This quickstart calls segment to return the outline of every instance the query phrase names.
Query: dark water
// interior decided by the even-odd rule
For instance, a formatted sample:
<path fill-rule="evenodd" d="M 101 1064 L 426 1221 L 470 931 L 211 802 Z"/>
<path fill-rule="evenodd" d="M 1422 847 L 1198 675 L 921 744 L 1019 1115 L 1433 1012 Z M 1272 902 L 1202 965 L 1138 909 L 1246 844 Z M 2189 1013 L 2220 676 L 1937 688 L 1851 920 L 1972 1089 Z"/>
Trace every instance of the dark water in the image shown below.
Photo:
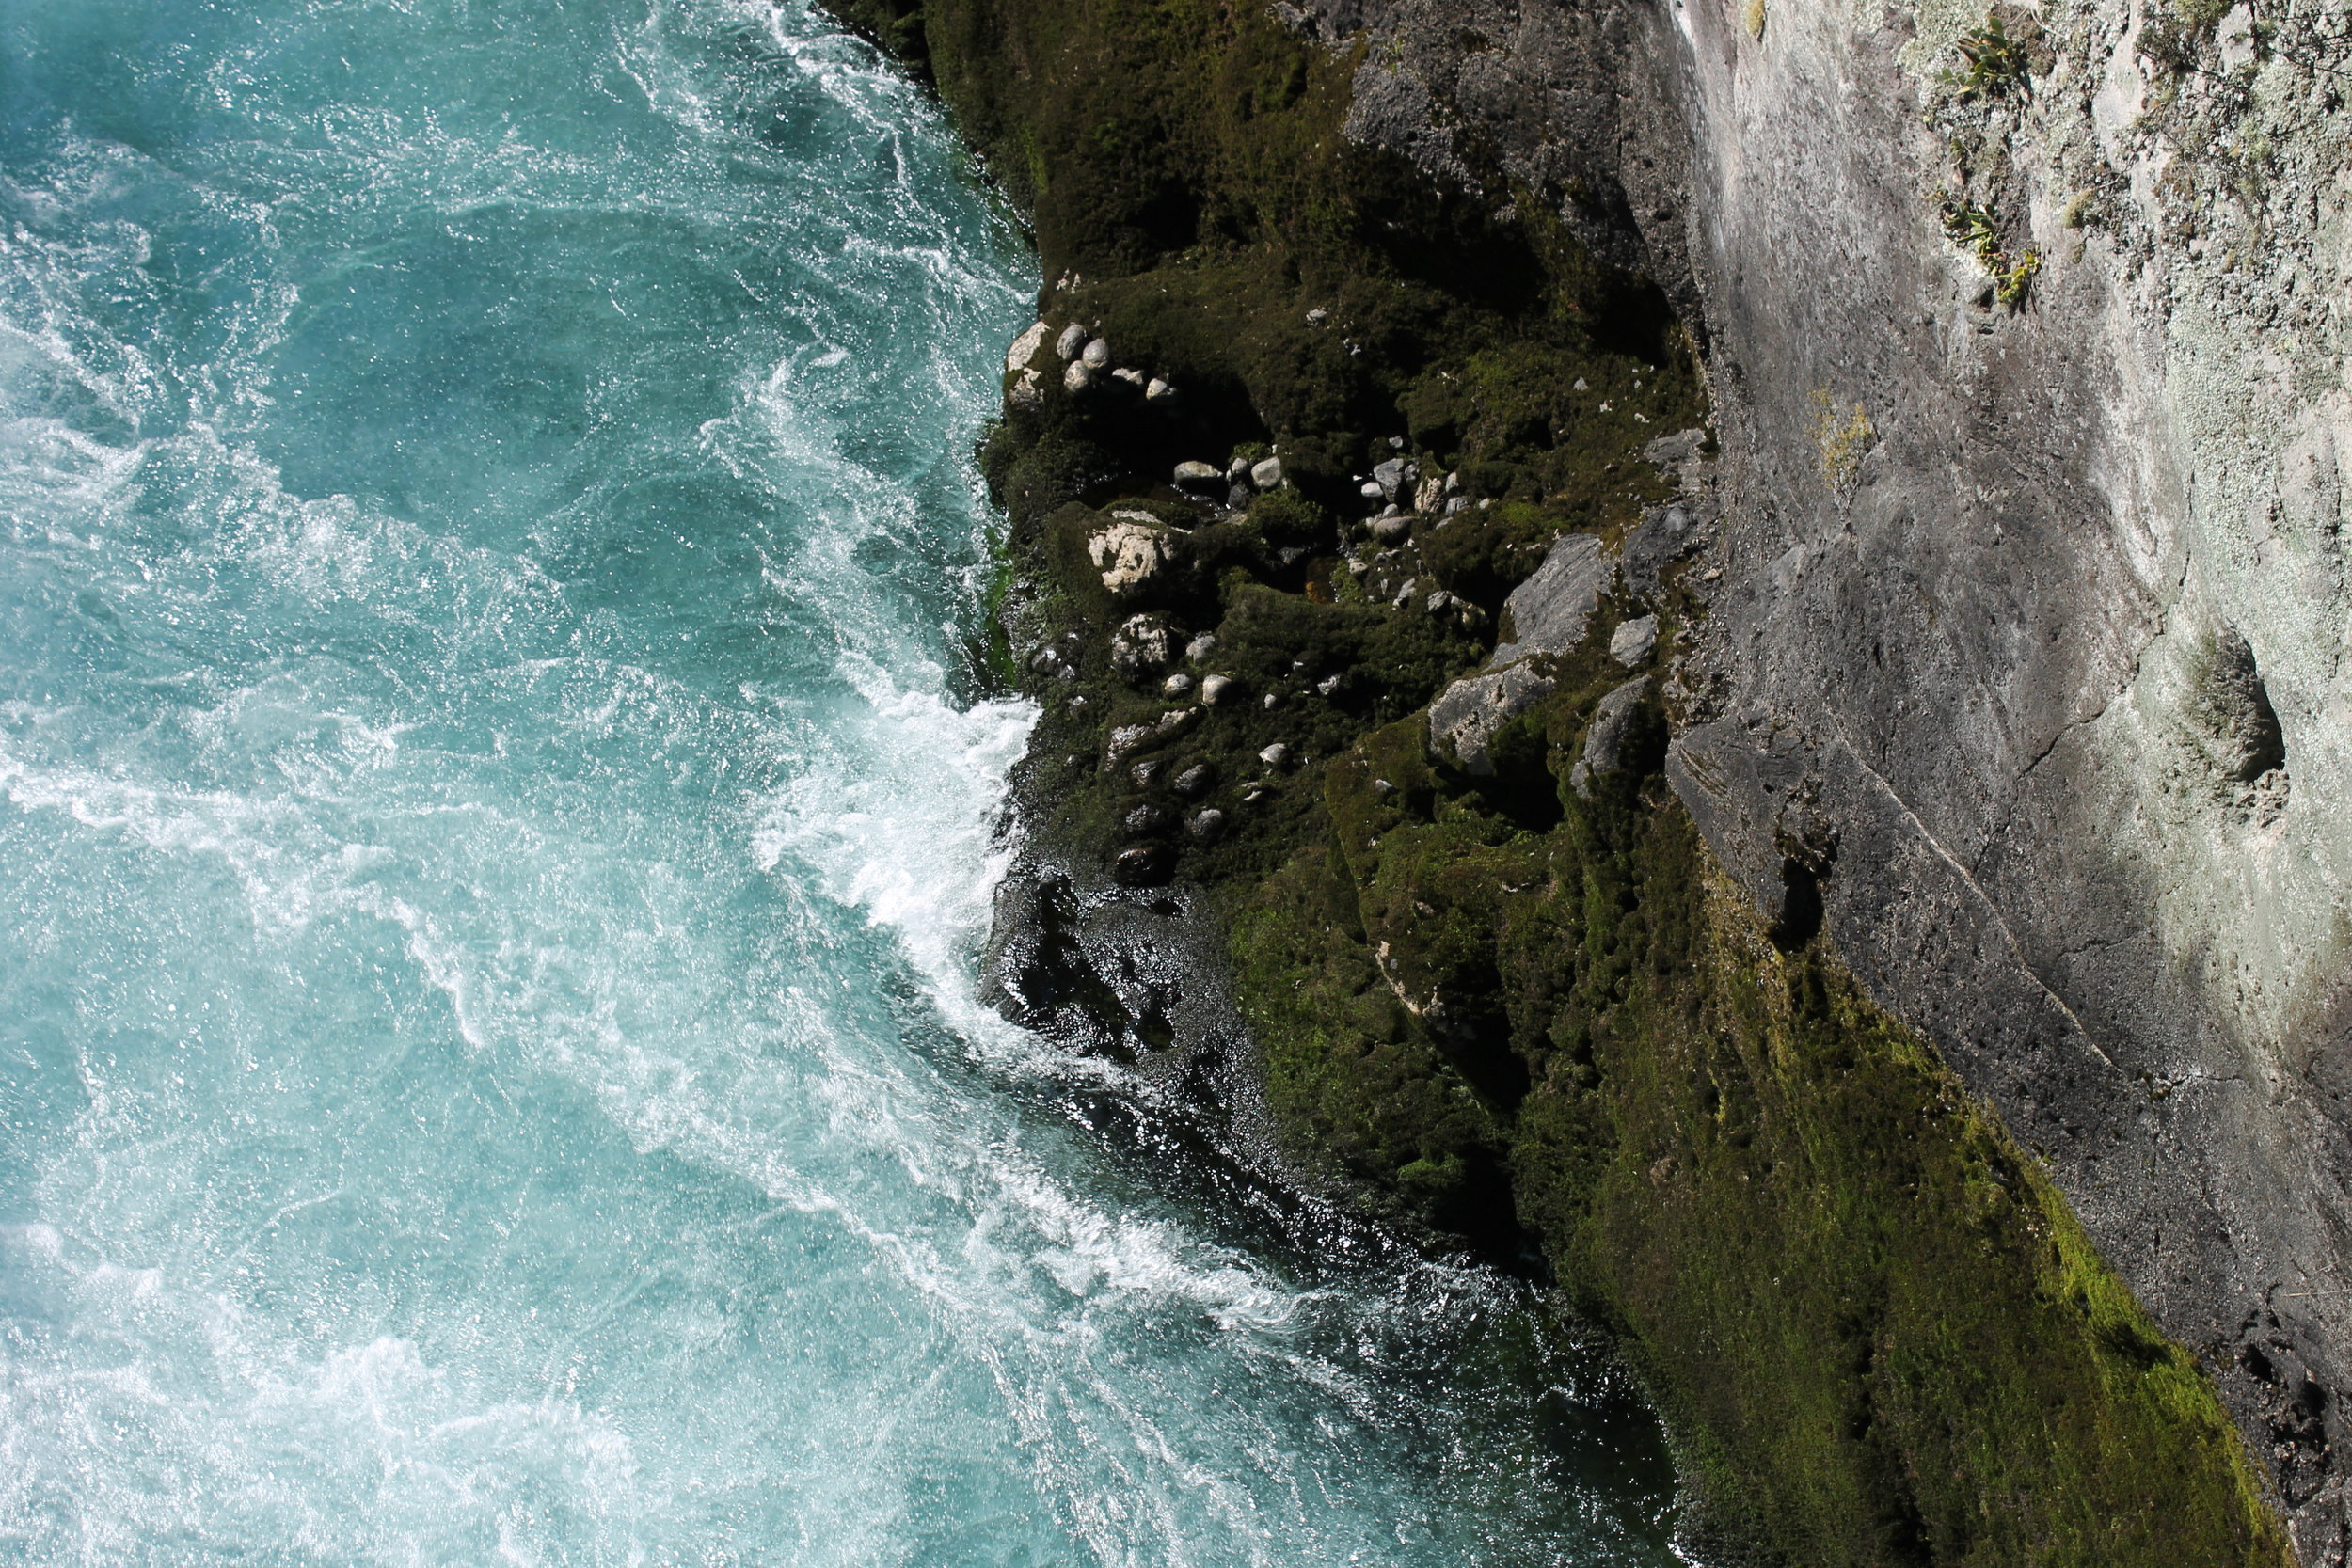
<path fill-rule="evenodd" d="M 960 648 L 982 622 L 989 520 L 963 463 L 1035 285 L 1032 257 L 966 178 L 935 114 L 868 55 L 797 9 L 708 0 L 0 1 L 0 1560 L 36 1563 L 1650 1563 L 1665 1561 L 1666 1492 L 1647 1419 L 1538 1330 L 1512 1286 L 1470 1269 L 1325 1266 L 1218 1218 L 1069 1114 L 1116 1069 L 1064 1062 L 975 1005 L 972 964 L 1002 853 L 995 816 L 1030 711 L 957 697 Z"/>

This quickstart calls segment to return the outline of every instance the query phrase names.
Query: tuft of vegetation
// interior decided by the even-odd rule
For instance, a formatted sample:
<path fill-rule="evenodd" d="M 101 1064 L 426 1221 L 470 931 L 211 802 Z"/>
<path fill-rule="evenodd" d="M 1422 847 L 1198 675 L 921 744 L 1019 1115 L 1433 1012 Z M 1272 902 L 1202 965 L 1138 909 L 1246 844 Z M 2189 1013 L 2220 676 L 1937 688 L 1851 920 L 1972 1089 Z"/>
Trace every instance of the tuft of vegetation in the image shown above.
<path fill-rule="evenodd" d="M 1815 389 L 1815 416 L 1812 432 L 1825 483 L 1841 505 L 1851 501 L 1858 484 L 1862 462 L 1877 442 L 1877 430 L 1859 402 L 1841 417 L 1826 387 Z"/>
<path fill-rule="evenodd" d="M 2039 249 L 2028 244 L 2012 252 L 2003 245 L 1997 217 L 1989 206 L 1976 205 L 1944 192 L 1937 193 L 1946 236 L 1973 252 L 1992 281 L 1994 299 L 2003 308 L 2014 310 L 2022 307 L 2031 281 L 2040 270 L 2042 260 Z"/>
<path fill-rule="evenodd" d="M 1746 0 L 1741 12 L 1743 24 L 1753 40 L 1760 42 L 1764 36 L 1768 20 L 1766 0 Z"/>
<path fill-rule="evenodd" d="M 2026 40 L 2010 37 L 1998 12 L 1988 12 L 1983 26 L 1958 39 L 1955 45 L 1966 67 L 1955 79 L 1963 98 L 1974 95 L 1991 98 L 2024 97 L 2030 93 L 2030 61 Z"/>

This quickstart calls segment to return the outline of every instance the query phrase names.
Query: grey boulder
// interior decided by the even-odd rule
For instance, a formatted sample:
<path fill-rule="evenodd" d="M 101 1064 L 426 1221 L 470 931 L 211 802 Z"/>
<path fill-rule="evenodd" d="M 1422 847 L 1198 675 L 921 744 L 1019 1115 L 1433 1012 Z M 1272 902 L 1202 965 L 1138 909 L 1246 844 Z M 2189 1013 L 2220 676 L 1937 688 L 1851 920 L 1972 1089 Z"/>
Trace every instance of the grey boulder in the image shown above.
<path fill-rule="evenodd" d="M 1488 747 L 1503 726 L 1553 691 L 1556 683 L 1523 662 L 1499 671 L 1457 680 L 1432 704 L 1429 712 L 1430 737 L 1433 748 L 1440 743 L 1450 747 L 1464 768 L 1474 775 L 1492 776 L 1495 769 Z"/>
<path fill-rule="evenodd" d="M 1617 568 L 1597 537 L 1585 534 L 1568 534 L 1556 541 L 1538 570 L 1511 593 L 1506 602 L 1514 628 L 1514 641 L 1498 646 L 1489 661 L 1489 669 L 1499 669 L 1535 653 L 1565 654 L 1581 641 L 1600 597 L 1613 583 Z"/>

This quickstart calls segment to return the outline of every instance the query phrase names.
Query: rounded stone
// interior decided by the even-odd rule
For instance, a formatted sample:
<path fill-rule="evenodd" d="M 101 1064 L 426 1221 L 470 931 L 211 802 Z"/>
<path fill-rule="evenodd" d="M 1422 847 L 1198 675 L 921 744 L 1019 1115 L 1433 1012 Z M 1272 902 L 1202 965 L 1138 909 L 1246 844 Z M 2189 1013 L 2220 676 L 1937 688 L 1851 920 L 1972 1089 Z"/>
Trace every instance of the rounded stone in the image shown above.
<path fill-rule="evenodd" d="M 1113 862 L 1113 878 L 1122 885 L 1133 886 L 1150 885 L 1165 880 L 1172 867 L 1175 856 L 1163 845 L 1144 845 L 1131 847 L 1120 852 Z"/>
<path fill-rule="evenodd" d="M 1095 338 L 1085 344 L 1080 356 L 1081 361 L 1090 369 L 1100 371 L 1109 366 L 1111 356 L 1109 346 L 1104 339 Z"/>
<path fill-rule="evenodd" d="M 1092 381 L 1092 373 L 1082 361 L 1073 360 L 1066 369 L 1064 379 L 1065 390 L 1073 394 L 1080 393 L 1087 389 Z"/>
<path fill-rule="evenodd" d="M 1235 681 L 1222 674 L 1211 674 L 1204 679 L 1201 685 L 1201 695 L 1204 702 L 1212 705 L 1218 704 L 1234 689 Z"/>
<path fill-rule="evenodd" d="M 1087 342 L 1089 335 L 1084 327 L 1073 324 L 1065 327 L 1056 341 L 1056 352 L 1058 358 L 1067 361 L 1076 358 Z"/>

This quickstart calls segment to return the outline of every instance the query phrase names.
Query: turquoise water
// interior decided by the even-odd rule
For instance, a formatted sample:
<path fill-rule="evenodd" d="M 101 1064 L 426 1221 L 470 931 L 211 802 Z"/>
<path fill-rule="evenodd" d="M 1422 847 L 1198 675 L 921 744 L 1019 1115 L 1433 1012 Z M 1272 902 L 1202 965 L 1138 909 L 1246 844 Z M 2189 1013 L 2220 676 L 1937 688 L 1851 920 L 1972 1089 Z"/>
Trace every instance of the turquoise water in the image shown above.
<path fill-rule="evenodd" d="M 972 692 L 961 652 L 982 623 L 988 518 L 964 461 L 1034 288 L 1033 263 L 915 92 L 801 10 L 707 0 L 0 0 L 0 1560 L 36 1563 L 1653 1563 L 1667 1560 L 1668 1501 L 1649 1419 L 1488 1274 L 1420 1262 L 1327 1221 L 1258 1219 L 1175 1152 L 1138 1150 L 1098 1109 L 1152 1091 L 1047 1051 L 973 1001 L 973 964 L 1003 854 L 998 801 L 1032 714 Z"/>

